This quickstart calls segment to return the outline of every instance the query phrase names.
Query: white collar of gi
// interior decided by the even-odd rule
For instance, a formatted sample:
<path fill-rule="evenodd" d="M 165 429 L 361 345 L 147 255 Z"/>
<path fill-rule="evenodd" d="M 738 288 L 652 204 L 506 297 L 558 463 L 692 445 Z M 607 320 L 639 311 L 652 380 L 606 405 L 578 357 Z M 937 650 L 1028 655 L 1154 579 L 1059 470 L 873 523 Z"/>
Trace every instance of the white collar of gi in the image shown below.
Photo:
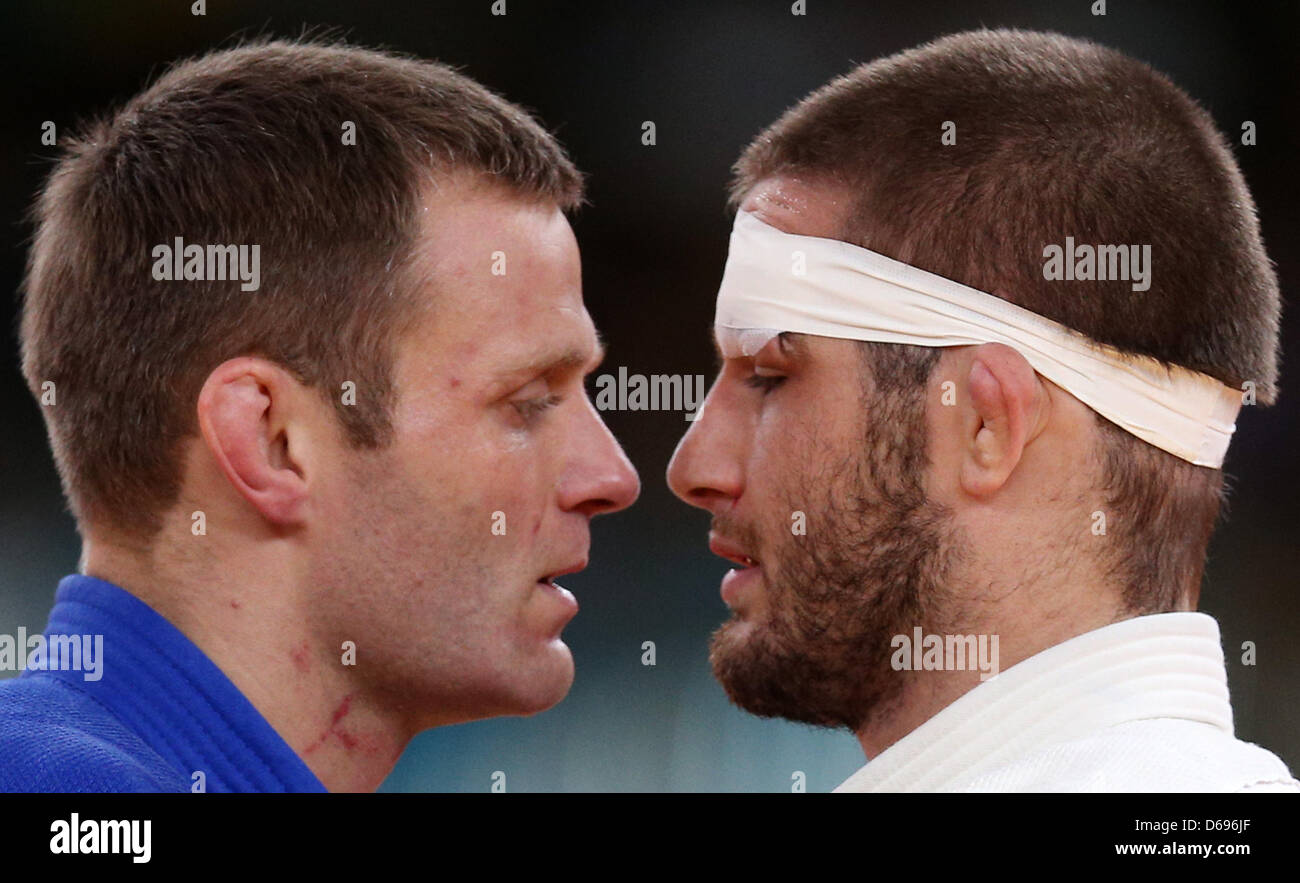
<path fill-rule="evenodd" d="M 838 787 L 836 791 L 941 791 L 968 781 L 981 773 L 1013 763 L 1036 749 L 1079 739 L 1124 722 L 1161 718 L 1197 721 L 1212 725 L 1231 737 L 1234 731 L 1218 623 L 1201 612 L 1176 612 L 1142 616 L 1114 623 L 1050 647 L 979 684 L 878 755 Z"/>
<path fill-rule="evenodd" d="M 847 339 L 939 347 L 999 342 L 1018 350 L 1036 371 L 1106 418 L 1142 440 L 1199 466 L 1221 467 L 1242 402 L 1242 393 L 1207 375 L 1177 366 L 1167 368 L 1155 359 L 1129 355 L 1000 298 L 842 241 L 784 233 L 744 211 L 737 214 L 716 307 L 715 332 L 724 357 L 751 356 L 778 332 L 793 332 Z"/>

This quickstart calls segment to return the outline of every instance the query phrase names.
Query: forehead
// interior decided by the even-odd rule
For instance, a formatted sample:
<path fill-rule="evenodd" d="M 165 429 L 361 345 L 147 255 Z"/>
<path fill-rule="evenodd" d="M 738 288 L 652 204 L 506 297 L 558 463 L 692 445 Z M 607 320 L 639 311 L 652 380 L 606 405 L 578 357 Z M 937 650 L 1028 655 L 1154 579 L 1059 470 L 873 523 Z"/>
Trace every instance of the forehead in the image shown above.
<path fill-rule="evenodd" d="M 412 331 L 407 357 L 419 361 L 425 370 L 455 370 L 474 376 L 498 373 L 546 358 L 590 354 L 597 346 L 594 327 L 582 301 L 580 260 L 576 240 L 564 215 L 553 205 L 528 201 L 498 187 L 471 181 L 445 183 L 426 194 L 412 269 L 422 307 L 422 321 Z"/>
<path fill-rule="evenodd" d="M 765 223 L 787 233 L 825 238 L 838 238 L 851 207 L 849 195 L 845 188 L 826 179 L 792 174 L 774 176 L 760 180 L 749 192 L 741 203 L 740 210 L 752 212 Z"/>

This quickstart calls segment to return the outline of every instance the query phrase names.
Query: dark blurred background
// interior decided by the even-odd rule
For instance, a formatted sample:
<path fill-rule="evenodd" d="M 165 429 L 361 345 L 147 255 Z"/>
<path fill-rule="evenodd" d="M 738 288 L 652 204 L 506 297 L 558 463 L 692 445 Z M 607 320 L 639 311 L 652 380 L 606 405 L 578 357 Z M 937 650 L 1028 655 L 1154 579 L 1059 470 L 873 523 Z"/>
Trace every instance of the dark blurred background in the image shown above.
<path fill-rule="evenodd" d="M 4 288 L 17 292 L 29 233 L 22 216 L 47 172 L 53 150 L 39 145 L 42 121 L 65 127 L 130 97 L 175 58 L 230 44 L 238 35 L 296 36 L 307 26 L 332 26 L 355 43 L 384 46 L 442 60 L 539 114 L 589 176 L 591 203 L 573 221 L 582 250 L 587 305 L 610 346 L 605 371 L 713 375 L 709 328 L 730 225 L 724 205 L 729 166 L 751 138 L 797 99 L 854 64 L 978 25 L 1049 29 L 1097 40 L 1153 64 L 1200 101 L 1228 135 L 1257 202 L 1266 242 L 1287 295 L 1300 278 L 1297 244 L 1300 2 L 1158 3 L 1110 0 L 1105 17 L 1091 15 L 1091 0 L 1060 2 L 840 2 L 808 0 L 806 16 L 792 16 L 790 0 L 738 3 L 575 3 L 508 0 L 506 17 L 491 15 L 491 0 L 362 3 L 208 0 L 206 17 L 191 15 L 191 0 L 8 0 L 0 11 L 7 129 L 1 185 L 8 238 L 0 252 Z M 731 707 L 709 671 L 706 640 L 725 615 L 717 585 L 727 566 L 706 550 L 707 515 L 675 501 L 662 482 L 666 464 L 686 424 L 679 412 L 609 412 L 606 417 L 643 477 L 642 501 L 628 513 L 594 522 L 592 566 L 565 581 L 583 605 L 565 634 L 578 666 L 575 686 L 565 702 L 534 718 L 493 720 L 428 732 L 412 743 L 385 790 L 484 791 L 496 770 L 506 771 L 509 790 L 789 790 L 793 771 L 804 771 L 809 791 L 830 790 L 862 764 L 853 736 L 751 717 Z M 1239 736 L 1276 751 L 1294 771 L 1300 767 L 1300 628 L 1297 471 L 1300 383 L 1284 359 L 1281 402 L 1271 409 L 1244 409 L 1225 468 L 1234 487 L 1230 517 L 1213 540 L 1202 609 L 1220 619 Z M 64 506 L 37 407 L 23 387 L 16 358 L 16 295 L 4 298 L 7 318 L 0 386 L 0 632 L 42 629 L 57 580 L 77 567 L 78 539 Z M 1284 353 L 1300 345 L 1295 315 L 1284 313 Z M 1248 639 L 1258 646 L 1258 665 L 1242 666 L 1239 646 Z M 1239 144 L 1243 120 L 1257 123 L 1257 146 Z M 641 145 L 641 123 L 656 122 L 657 145 Z M 656 642 L 657 665 L 641 665 L 644 641 Z"/>

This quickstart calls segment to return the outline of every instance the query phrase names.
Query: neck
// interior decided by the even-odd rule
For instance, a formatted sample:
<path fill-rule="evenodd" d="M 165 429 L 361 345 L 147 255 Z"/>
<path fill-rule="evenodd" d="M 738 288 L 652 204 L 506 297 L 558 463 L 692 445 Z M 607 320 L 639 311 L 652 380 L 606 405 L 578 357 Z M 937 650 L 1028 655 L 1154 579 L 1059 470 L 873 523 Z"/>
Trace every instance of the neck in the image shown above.
<path fill-rule="evenodd" d="M 366 689 L 354 665 L 345 664 L 343 647 L 327 646 L 313 634 L 304 592 L 292 569 L 284 567 L 284 550 L 258 547 L 240 556 L 212 555 L 199 562 L 167 561 L 164 555 L 123 544 L 86 537 L 81 566 L 85 573 L 123 587 L 170 621 L 214 662 L 330 791 L 373 791 L 391 771 L 414 732 L 385 710 L 385 703 Z"/>
<path fill-rule="evenodd" d="M 995 667 L 984 673 L 968 662 L 962 670 L 935 669 L 907 670 L 897 673 L 906 679 L 899 697 L 880 713 L 873 713 L 855 733 L 867 759 L 875 757 L 906 736 L 971 690 L 986 682 L 980 674 L 992 676 L 1055 645 L 1129 617 L 1115 605 L 1098 604 L 1094 601 L 1068 615 L 1059 610 L 1038 613 L 1004 610 L 989 620 L 972 622 L 969 626 L 951 634 L 973 635 L 991 650 L 996 645 Z"/>

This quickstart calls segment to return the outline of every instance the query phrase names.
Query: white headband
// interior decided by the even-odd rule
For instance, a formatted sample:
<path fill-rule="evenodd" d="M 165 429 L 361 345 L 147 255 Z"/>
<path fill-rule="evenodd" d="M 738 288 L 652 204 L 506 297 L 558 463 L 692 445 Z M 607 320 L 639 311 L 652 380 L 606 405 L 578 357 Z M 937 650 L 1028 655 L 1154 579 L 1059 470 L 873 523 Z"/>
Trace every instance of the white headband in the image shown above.
<path fill-rule="evenodd" d="M 1221 467 L 1242 401 L 1241 392 L 1201 373 L 1177 366 L 1167 368 L 1153 358 L 1128 355 L 1000 298 L 842 241 L 783 233 L 744 211 L 737 215 L 716 307 L 715 332 L 724 357 L 751 356 L 779 332 L 933 347 L 960 346 L 996 342 L 1013 347 L 1041 374 L 1107 419 L 1141 439 L 1194 464 L 1216 468 Z"/>

